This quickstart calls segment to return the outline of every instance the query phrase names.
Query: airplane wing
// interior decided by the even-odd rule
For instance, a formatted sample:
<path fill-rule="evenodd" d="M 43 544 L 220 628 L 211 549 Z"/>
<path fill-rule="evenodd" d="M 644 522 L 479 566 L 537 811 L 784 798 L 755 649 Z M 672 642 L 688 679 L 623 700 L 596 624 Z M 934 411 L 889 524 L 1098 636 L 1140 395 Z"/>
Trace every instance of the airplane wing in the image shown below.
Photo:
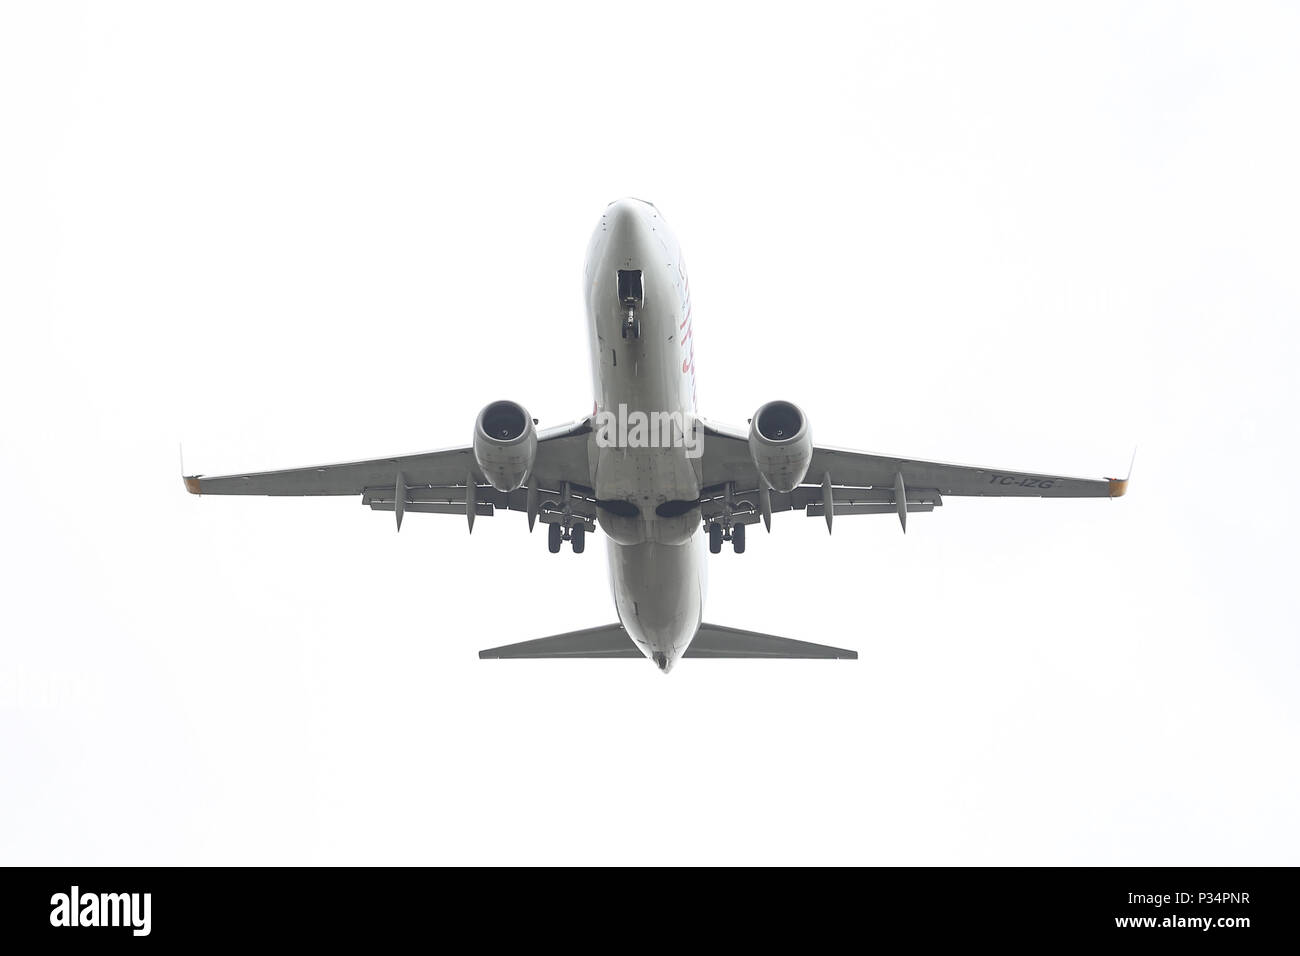
<path fill-rule="evenodd" d="M 787 494 L 769 490 L 770 513 L 803 509 L 808 516 L 825 516 L 829 528 L 833 514 L 898 514 L 905 531 L 907 513 L 932 511 L 942 505 L 943 496 L 1086 497 L 1120 497 L 1127 491 L 1127 479 L 1089 479 L 928 461 L 815 445 L 807 474 L 802 483 Z M 764 514 L 759 475 L 750 455 L 746 430 L 703 421 L 702 499 L 705 519 L 724 515 L 729 484 L 733 523 L 752 523 L 770 518 Z"/>
<path fill-rule="evenodd" d="M 471 445 L 409 455 L 264 472 L 254 472 L 211 477 L 198 475 L 184 477 L 185 486 L 191 494 L 294 496 L 360 496 L 362 504 L 379 511 L 396 511 L 400 514 L 411 513 L 466 514 L 472 529 L 474 516 L 492 516 L 498 508 L 529 512 L 530 484 L 536 483 L 535 511 L 543 522 L 559 521 L 566 506 L 573 517 L 581 517 L 588 530 L 594 530 L 596 510 L 588 460 L 588 437 L 592 430 L 589 419 L 540 431 L 532 474 L 523 487 L 510 492 L 499 492 L 487 482 L 477 464 Z"/>

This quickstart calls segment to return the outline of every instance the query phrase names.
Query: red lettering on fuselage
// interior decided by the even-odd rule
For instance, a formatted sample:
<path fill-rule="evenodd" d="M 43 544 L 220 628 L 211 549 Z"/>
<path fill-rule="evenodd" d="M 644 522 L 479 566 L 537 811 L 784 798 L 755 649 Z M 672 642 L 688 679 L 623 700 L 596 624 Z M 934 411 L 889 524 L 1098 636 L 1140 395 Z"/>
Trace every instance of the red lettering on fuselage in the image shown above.
<path fill-rule="evenodd" d="M 679 329 L 682 333 L 680 341 L 683 350 L 682 373 L 690 376 L 690 386 L 692 410 L 697 409 L 696 396 L 696 384 L 693 339 L 692 309 L 690 296 L 689 279 L 686 274 L 684 262 L 680 262 L 680 266 L 683 279 L 684 317 Z"/>

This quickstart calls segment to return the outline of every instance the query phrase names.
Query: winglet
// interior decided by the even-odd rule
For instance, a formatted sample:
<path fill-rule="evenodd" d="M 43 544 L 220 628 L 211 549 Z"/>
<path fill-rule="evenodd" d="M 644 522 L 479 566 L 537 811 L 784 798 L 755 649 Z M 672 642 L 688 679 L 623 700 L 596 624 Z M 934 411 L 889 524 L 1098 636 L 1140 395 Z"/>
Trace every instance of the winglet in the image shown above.
<path fill-rule="evenodd" d="M 199 476 L 187 476 L 183 477 L 186 489 L 190 494 L 201 495 Z"/>
<path fill-rule="evenodd" d="M 1109 497 L 1120 497 L 1125 495 L 1129 481 L 1131 477 L 1136 458 L 1137 449 L 1135 445 L 1129 468 L 1128 473 L 1124 479 L 1108 479 L 1109 485 Z"/>

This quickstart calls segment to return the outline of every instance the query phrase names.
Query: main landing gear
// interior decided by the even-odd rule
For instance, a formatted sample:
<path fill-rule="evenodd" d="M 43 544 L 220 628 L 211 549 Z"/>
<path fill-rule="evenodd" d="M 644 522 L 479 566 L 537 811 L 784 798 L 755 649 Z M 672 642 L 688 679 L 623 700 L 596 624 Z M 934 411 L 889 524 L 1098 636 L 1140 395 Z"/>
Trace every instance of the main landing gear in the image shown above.
<path fill-rule="evenodd" d="M 746 525 L 742 522 L 737 523 L 733 517 L 734 503 L 734 485 L 730 482 L 726 485 L 723 503 L 723 510 L 720 521 L 713 521 L 707 524 L 710 552 L 714 554 L 720 553 L 724 540 L 731 540 L 735 554 L 744 554 L 746 545 L 745 532 Z"/>
<path fill-rule="evenodd" d="M 728 532 L 720 522 L 713 522 L 708 525 L 709 547 L 710 552 L 714 554 L 720 553 L 724 540 L 731 541 L 734 553 L 742 555 L 745 551 L 745 524 L 734 525 Z"/>
<path fill-rule="evenodd" d="M 559 522 L 549 524 L 547 533 L 548 549 L 550 553 L 557 553 L 561 550 L 564 539 L 570 541 L 573 552 L 579 554 L 585 552 L 585 525 L 580 523 L 574 524 L 570 529 L 565 529 Z"/>
<path fill-rule="evenodd" d="M 585 551 L 586 520 L 573 514 L 571 489 L 568 482 L 563 482 L 559 504 L 548 500 L 545 504 L 548 512 L 558 512 L 557 520 L 548 521 L 547 541 L 549 553 L 557 553 L 561 550 L 563 541 L 570 541 L 573 552 L 579 554 Z"/>

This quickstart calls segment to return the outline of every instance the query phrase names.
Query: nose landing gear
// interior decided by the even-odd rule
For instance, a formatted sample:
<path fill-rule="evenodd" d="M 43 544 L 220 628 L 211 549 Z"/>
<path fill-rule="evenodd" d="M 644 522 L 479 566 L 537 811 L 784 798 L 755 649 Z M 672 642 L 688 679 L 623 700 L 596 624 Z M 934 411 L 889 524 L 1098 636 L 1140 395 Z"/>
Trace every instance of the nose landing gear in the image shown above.
<path fill-rule="evenodd" d="M 639 339 L 640 335 L 640 323 L 639 318 L 634 307 L 627 307 L 626 314 L 622 326 L 622 336 L 625 340 L 629 338 L 635 339 Z"/>
<path fill-rule="evenodd" d="M 644 287 L 642 269 L 619 269 L 617 273 L 617 297 L 624 316 L 622 324 L 622 338 L 640 339 L 640 317 L 639 312 L 644 306 Z"/>

